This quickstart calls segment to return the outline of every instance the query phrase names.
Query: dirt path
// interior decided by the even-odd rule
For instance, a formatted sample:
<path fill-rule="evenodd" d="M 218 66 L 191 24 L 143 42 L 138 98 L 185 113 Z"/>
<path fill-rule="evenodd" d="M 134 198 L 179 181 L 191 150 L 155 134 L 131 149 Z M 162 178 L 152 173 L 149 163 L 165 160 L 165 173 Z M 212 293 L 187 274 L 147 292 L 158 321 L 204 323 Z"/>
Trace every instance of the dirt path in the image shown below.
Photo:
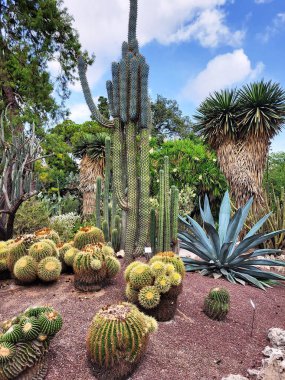
<path fill-rule="evenodd" d="M 247 368 L 260 365 L 261 353 L 266 344 L 267 330 L 271 327 L 285 328 L 285 287 L 276 287 L 265 292 L 248 286 L 233 285 L 223 280 L 216 280 L 196 274 L 187 274 L 184 284 L 184 290 L 179 299 L 179 308 L 173 321 L 159 324 L 159 331 L 152 337 L 144 360 L 130 379 L 135 380 L 204 380 L 221 379 L 223 375 L 233 373 L 246 375 Z M 62 313 L 64 320 L 64 327 L 51 343 L 49 372 L 46 380 L 89 380 L 94 379 L 87 366 L 85 351 L 85 338 L 87 329 L 95 312 L 102 306 L 124 299 L 124 280 L 121 272 L 110 286 L 97 293 L 79 293 L 73 289 L 73 275 L 62 275 L 57 283 L 47 286 L 37 284 L 23 287 L 15 285 L 12 280 L 0 282 L 0 320 L 11 317 L 32 304 L 50 304 Z M 207 318 L 202 311 L 203 300 L 210 288 L 219 285 L 226 286 L 231 296 L 231 309 L 226 322 L 216 322 Z M 250 337 L 252 310 L 250 299 L 254 301 L 257 307 L 256 320 L 253 337 Z"/>

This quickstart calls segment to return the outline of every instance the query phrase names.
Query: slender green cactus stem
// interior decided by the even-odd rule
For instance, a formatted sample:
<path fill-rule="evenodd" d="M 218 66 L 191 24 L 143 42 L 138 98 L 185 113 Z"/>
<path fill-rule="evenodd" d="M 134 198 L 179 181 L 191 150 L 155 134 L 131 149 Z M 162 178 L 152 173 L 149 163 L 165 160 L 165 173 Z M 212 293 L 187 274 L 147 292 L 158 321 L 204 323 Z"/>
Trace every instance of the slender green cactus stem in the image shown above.
<path fill-rule="evenodd" d="M 164 160 L 164 193 L 165 191 L 164 200 L 164 206 L 165 218 L 164 237 L 164 251 L 170 251 L 170 207 L 169 186 L 169 157 L 165 155 Z"/>
<path fill-rule="evenodd" d="M 103 213 L 103 217 L 105 221 L 109 221 L 109 194 L 110 184 L 111 164 L 111 140 L 109 136 L 105 138 L 105 169 L 104 188 L 104 192 Z M 108 225 L 108 237 L 109 235 L 109 223 Z"/>
<path fill-rule="evenodd" d="M 96 227 L 101 228 L 101 216 L 100 212 L 101 200 L 102 182 L 102 179 L 99 175 L 96 179 Z"/>
<path fill-rule="evenodd" d="M 172 186 L 171 189 L 171 239 L 174 244 L 177 240 L 178 228 L 178 224 L 179 204 L 179 190 L 175 187 L 177 186 Z"/>
<path fill-rule="evenodd" d="M 155 209 L 152 208 L 150 214 L 150 242 L 152 250 L 152 254 L 155 254 L 156 252 L 156 213 Z"/>
<path fill-rule="evenodd" d="M 159 252 L 163 251 L 163 247 L 164 227 L 164 199 L 165 193 L 164 184 L 165 186 L 164 177 L 164 170 L 161 169 L 159 173 L 159 179 L 160 183 L 159 192 L 159 206 L 160 204 L 159 211 L 159 216 L 158 235 L 158 242 L 157 246 L 158 252 Z"/>

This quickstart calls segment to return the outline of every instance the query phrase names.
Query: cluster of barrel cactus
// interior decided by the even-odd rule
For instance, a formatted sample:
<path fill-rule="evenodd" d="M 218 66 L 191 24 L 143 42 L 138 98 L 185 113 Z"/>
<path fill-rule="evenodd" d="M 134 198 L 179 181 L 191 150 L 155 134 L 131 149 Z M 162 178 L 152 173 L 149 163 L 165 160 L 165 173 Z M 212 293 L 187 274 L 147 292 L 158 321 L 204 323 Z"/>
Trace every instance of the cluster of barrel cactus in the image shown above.
<path fill-rule="evenodd" d="M 114 250 L 110 247 L 99 243 L 91 245 L 88 245 L 78 252 L 76 254 L 73 261 L 74 279 L 74 284 L 77 289 L 84 291 L 90 291 L 99 290 L 105 281 L 115 276 L 120 270 L 120 263 L 114 254 Z"/>
<path fill-rule="evenodd" d="M 87 352 L 97 379 L 107 379 L 111 380 L 124 378 L 132 372 L 145 352 L 148 340 L 149 334 L 157 330 L 157 323 L 155 319 L 146 315 L 139 311 L 135 305 L 125 302 L 117 304 L 105 306 L 95 315 L 88 331 L 87 340 Z"/>
<path fill-rule="evenodd" d="M 61 315 L 50 306 L 37 306 L 29 308 L 12 319 L 4 321 L 0 324 L 0 378 L 4 380 L 22 378 L 21 375 L 28 379 L 35 379 L 40 380 L 45 377 L 47 370 L 47 365 L 45 358 L 51 340 L 61 328 L 63 323 Z"/>
<path fill-rule="evenodd" d="M 34 281 L 38 278 L 45 282 L 49 282 L 56 281 L 59 277 L 62 269 L 62 265 L 58 257 L 58 250 L 53 240 L 47 239 L 43 239 L 31 245 L 28 250 L 27 255 L 22 256 L 21 258 L 16 261 L 13 269 L 13 273 L 16 279 L 23 283 L 30 283 Z"/>
<path fill-rule="evenodd" d="M 212 319 L 217 320 L 224 320 L 226 317 L 228 313 L 230 306 L 230 296 L 228 291 L 224 288 L 218 287 L 216 287 L 211 289 L 204 302 L 204 311 L 207 316 Z"/>
<path fill-rule="evenodd" d="M 145 312 L 153 316 L 159 321 L 172 319 L 176 309 L 177 296 L 182 292 L 182 280 L 185 274 L 183 262 L 179 257 L 166 252 L 153 257 L 151 261 L 147 264 L 136 261 L 130 264 L 125 271 L 125 279 L 127 283 L 125 293 L 128 300 L 139 305 Z"/>

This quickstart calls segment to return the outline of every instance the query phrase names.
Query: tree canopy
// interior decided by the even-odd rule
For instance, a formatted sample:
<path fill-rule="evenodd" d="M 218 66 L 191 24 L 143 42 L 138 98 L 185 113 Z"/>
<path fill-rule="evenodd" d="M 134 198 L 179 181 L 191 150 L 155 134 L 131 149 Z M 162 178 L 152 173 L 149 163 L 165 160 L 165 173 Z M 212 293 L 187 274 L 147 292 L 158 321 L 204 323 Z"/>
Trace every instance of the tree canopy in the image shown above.
<path fill-rule="evenodd" d="M 87 53 L 82 51 L 77 31 L 72 27 L 73 19 L 68 13 L 67 9 L 63 7 L 63 0 L 0 0 L 0 74 L 1 78 L 0 93 L 0 112 L 9 105 L 12 116 L 21 116 L 21 121 L 32 121 L 37 125 L 41 125 L 51 119 L 55 120 L 66 115 L 65 101 L 68 97 L 70 92 L 68 85 L 73 82 L 76 77 L 77 55 L 83 54 L 88 64 L 92 62 Z M 55 61 L 60 67 L 59 74 L 53 79 L 50 74 L 49 68 Z"/>

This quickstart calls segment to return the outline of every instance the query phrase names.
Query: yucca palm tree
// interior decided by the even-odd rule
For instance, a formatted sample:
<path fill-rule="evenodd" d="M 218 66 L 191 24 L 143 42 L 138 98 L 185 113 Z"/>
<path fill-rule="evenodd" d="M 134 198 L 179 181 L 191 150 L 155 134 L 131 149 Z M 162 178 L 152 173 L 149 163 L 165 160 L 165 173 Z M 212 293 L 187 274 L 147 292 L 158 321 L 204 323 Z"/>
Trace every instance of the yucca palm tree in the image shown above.
<path fill-rule="evenodd" d="M 82 139 L 78 141 L 74 148 L 74 156 L 81 159 L 80 166 L 80 190 L 83 195 L 83 215 L 87 216 L 95 213 L 96 191 L 96 178 L 99 176 L 104 177 L 105 155 L 105 140 L 108 135 L 109 134 L 102 132 L 94 134 L 85 134 Z"/>
<path fill-rule="evenodd" d="M 237 207 L 241 207 L 251 196 L 255 196 L 255 205 L 262 205 L 263 200 L 262 193 L 262 180 L 271 140 L 280 130 L 285 121 L 285 92 L 278 83 L 261 81 L 243 86 L 240 90 L 223 90 L 215 93 L 204 100 L 199 107 L 195 116 L 197 123 L 195 128 L 198 133 L 203 136 L 212 148 L 216 150 L 220 167 L 229 183 L 232 195 L 235 200 Z"/>

